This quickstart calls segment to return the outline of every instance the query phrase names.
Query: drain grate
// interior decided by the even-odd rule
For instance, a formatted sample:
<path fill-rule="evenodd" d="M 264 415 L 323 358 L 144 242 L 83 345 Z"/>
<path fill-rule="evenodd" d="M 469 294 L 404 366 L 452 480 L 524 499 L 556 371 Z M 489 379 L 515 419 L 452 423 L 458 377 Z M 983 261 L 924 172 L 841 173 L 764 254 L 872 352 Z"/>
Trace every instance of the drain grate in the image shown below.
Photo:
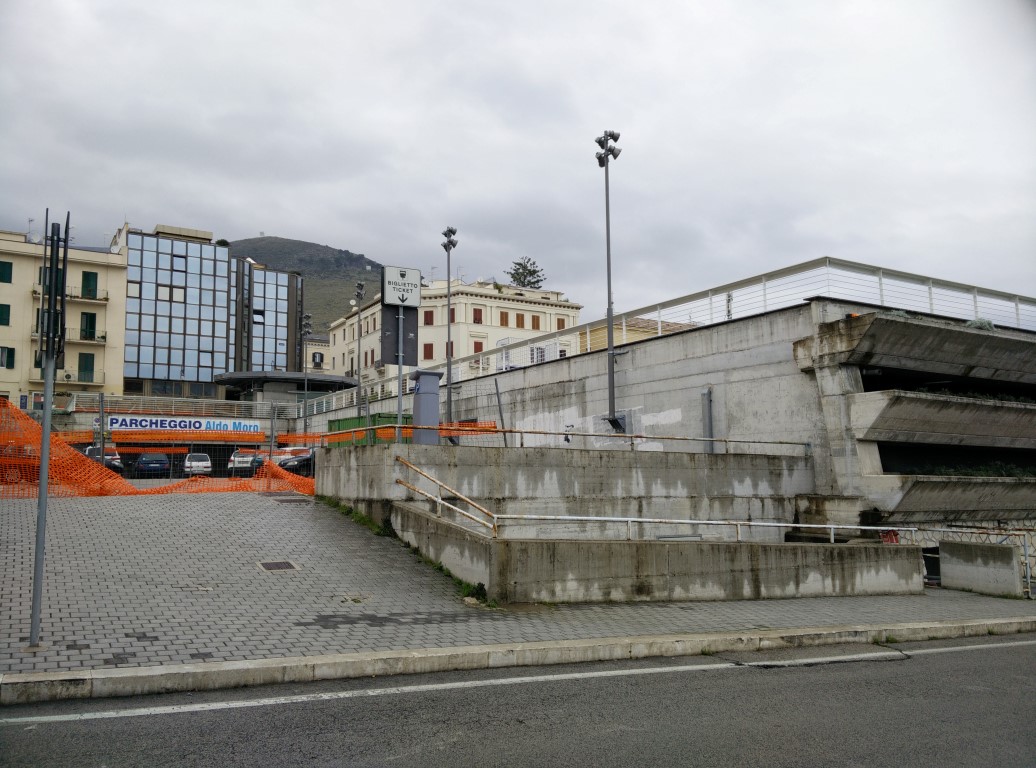
<path fill-rule="evenodd" d="M 270 561 L 266 562 L 260 562 L 259 564 L 261 568 L 267 571 L 275 571 L 296 570 L 297 568 L 294 564 L 288 561 Z"/>

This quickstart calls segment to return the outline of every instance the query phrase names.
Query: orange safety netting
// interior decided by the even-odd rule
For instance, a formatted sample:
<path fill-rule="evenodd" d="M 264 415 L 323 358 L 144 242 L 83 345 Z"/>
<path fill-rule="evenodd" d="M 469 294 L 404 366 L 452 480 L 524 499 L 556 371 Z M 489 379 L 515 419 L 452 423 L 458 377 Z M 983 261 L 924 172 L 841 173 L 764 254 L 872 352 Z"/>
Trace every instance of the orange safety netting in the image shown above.
<path fill-rule="evenodd" d="M 75 450 L 56 432 L 50 439 L 50 458 L 48 466 L 48 497 L 155 495 L 171 493 L 257 492 L 295 491 L 308 495 L 315 495 L 315 481 L 286 471 L 266 460 L 252 478 L 222 478 L 194 477 L 151 488 L 138 488 L 118 474 Z M 38 496 L 40 476 L 41 426 L 6 400 L 0 398 L 0 498 L 28 498 Z M 172 452 L 173 448 L 163 448 L 163 452 Z"/>

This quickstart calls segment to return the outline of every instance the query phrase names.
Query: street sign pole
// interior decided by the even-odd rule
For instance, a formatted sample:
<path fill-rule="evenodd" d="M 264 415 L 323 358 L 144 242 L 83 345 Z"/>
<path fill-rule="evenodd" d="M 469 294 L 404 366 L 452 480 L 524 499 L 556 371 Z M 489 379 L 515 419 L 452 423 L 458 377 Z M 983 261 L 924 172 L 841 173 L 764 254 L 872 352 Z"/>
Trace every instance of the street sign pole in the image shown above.
<path fill-rule="evenodd" d="M 383 270 L 382 293 L 382 305 L 398 307 L 397 318 L 396 350 L 397 372 L 397 415 L 395 437 L 397 443 L 402 443 L 403 397 L 403 367 L 405 363 L 404 344 L 404 307 L 418 308 L 421 303 L 421 275 L 419 270 L 407 268 L 385 266 Z"/>
<path fill-rule="evenodd" d="M 50 439 L 54 386 L 58 357 L 63 357 L 64 331 L 64 294 L 68 255 L 69 215 L 66 222 L 62 256 L 58 257 L 62 242 L 60 223 L 52 224 L 49 245 L 49 258 L 45 256 L 43 287 L 45 294 L 42 300 L 40 338 L 40 363 L 44 373 L 44 389 L 41 431 L 37 518 L 30 623 L 30 651 L 40 650 L 41 611 L 44 573 L 47 509 L 49 482 Z"/>
<path fill-rule="evenodd" d="M 403 366 L 404 362 L 403 337 L 403 328 L 404 322 L 403 305 L 398 306 L 397 323 L 397 400 L 396 443 L 402 443 L 403 394 Z"/>

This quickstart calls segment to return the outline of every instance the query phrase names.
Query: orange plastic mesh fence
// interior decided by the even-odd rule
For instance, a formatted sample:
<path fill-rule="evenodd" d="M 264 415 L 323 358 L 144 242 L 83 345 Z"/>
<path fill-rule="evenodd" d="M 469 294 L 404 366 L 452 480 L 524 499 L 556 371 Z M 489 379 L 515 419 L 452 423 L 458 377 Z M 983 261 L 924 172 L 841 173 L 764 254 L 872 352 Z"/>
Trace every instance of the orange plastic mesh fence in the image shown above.
<path fill-rule="evenodd" d="M 76 451 L 57 433 L 50 438 L 50 457 L 48 473 L 48 495 L 53 497 L 155 495 L 172 493 L 245 492 L 276 492 L 295 491 L 309 495 L 315 495 L 315 480 L 292 474 L 266 461 L 251 478 L 191 478 L 151 488 L 137 488 L 119 475 Z M 24 498 L 37 497 L 39 492 L 41 426 L 6 400 L 0 399 L 0 498 Z M 174 451 L 171 447 L 162 449 L 168 453 Z"/>
<path fill-rule="evenodd" d="M 57 435 L 67 443 L 72 444 L 88 444 L 93 442 L 95 438 L 93 430 L 81 430 L 79 431 L 74 431 L 58 432 Z"/>

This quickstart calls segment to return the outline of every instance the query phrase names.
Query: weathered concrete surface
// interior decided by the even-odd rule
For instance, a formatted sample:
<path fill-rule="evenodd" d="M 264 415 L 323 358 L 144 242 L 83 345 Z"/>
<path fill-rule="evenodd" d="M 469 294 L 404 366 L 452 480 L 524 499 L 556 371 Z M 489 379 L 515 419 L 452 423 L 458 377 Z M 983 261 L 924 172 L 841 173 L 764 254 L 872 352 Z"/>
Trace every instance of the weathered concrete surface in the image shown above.
<path fill-rule="evenodd" d="M 940 570 L 942 586 L 947 588 L 962 589 L 989 595 L 1022 597 L 1024 593 L 1023 584 L 1023 562 L 1020 548 L 1016 546 L 953 541 L 939 541 Z"/>
<path fill-rule="evenodd" d="M 802 458 L 808 451 L 814 486 L 798 495 L 818 502 L 798 512 L 815 522 L 858 524 L 862 513 L 891 513 L 920 499 L 903 497 L 915 485 L 913 476 L 884 474 L 878 449 L 879 440 L 921 444 L 1029 448 L 1036 446 L 1036 406 L 903 393 L 864 393 L 861 365 L 1036 385 L 1036 333 L 1008 329 L 980 330 L 953 320 L 895 312 L 859 303 L 818 298 L 799 306 L 623 345 L 616 361 L 616 402 L 631 432 L 652 437 L 564 436 L 564 432 L 604 432 L 608 395 L 606 351 L 557 360 L 457 383 L 453 400 L 455 418 L 501 419 L 507 428 L 523 430 L 524 446 L 640 455 L 677 450 L 705 451 L 705 443 L 666 441 L 665 435 L 699 438 L 705 434 L 702 393 L 711 393 L 713 433 L 720 451 Z M 601 466 L 614 498 L 592 491 L 599 478 L 572 470 L 556 452 L 547 455 L 555 465 L 511 482 L 474 476 L 480 460 L 465 455 L 451 471 L 461 485 L 486 499 L 481 487 L 501 487 L 495 512 L 516 513 L 511 501 L 527 495 L 540 499 L 539 512 L 550 512 L 550 503 L 572 511 L 588 495 L 596 498 L 595 513 L 625 516 L 644 488 L 658 488 L 648 494 L 656 511 L 643 511 L 644 516 L 694 515 L 697 519 L 752 515 L 753 519 L 775 519 L 788 513 L 788 506 L 774 501 L 772 470 L 750 465 L 746 476 L 760 478 L 758 493 L 710 491 L 691 497 L 676 482 L 706 488 L 717 468 L 729 475 L 719 483 L 732 485 L 739 471 L 732 457 L 726 470 L 712 466 L 707 477 L 695 467 L 659 475 L 646 466 Z M 987 499 L 963 494 L 968 510 L 955 509 L 939 501 L 929 510 L 957 514 L 1017 513 L 1029 487 L 1021 480 L 1018 491 L 1001 488 Z M 344 498 L 377 499 L 365 492 L 330 490 L 348 481 L 322 478 L 318 477 L 319 492 Z M 371 404 L 395 414 L 395 399 Z M 488 394 L 499 386 L 500 402 Z"/>
<path fill-rule="evenodd" d="M 763 544 L 726 542 L 644 542 L 500 541 L 498 599 L 514 602 L 583 602 L 653 600 L 729 600 L 804 597 L 825 595 L 918 594 L 924 589 L 919 547 L 885 547 L 878 545 Z"/>
<path fill-rule="evenodd" d="M 598 541 L 494 539 L 406 505 L 398 505 L 390 518 L 399 537 L 468 582 L 484 584 L 490 597 L 502 602 L 604 602 L 753 599 L 888 594 L 919 594 L 923 589 L 923 573 L 920 547 L 864 545 L 778 544 L 682 541 Z"/>
<path fill-rule="evenodd" d="M 1036 405 L 890 390 L 849 395 L 852 426 L 858 439 L 863 440 L 1036 449 Z"/>
<path fill-rule="evenodd" d="M 742 520 L 794 522 L 796 497 L 813 492 L 812 464 L 807 457 L 578 450 L 547 448 L 489 448 L 470 446 L 377 445 L 368 447 L 324 449 L 318 460 L 317 492 L 337 498 L 381 521 L 393 500 L 427 503 L 423 497 L 395 483 L 398 477 L 437 495 L 436 487 L 394 460 L 397 455 L 403 457 L 456 492 L 486 507 L 492 514 L 662 518 L 682 520 Z M 732 539 L 733 530 L 716 532 Z M 658 534 L 680 532 L 676 528 Z"/>

